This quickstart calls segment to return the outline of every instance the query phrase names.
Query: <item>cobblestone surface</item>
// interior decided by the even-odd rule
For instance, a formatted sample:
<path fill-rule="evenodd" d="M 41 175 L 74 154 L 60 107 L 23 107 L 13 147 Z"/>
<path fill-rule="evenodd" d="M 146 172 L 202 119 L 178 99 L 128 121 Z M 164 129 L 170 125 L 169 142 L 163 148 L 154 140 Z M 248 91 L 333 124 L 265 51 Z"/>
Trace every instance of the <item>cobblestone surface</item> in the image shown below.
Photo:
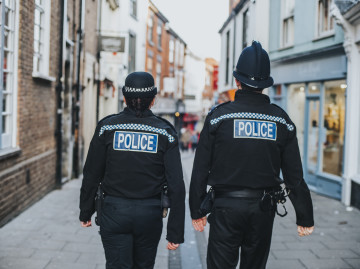
<path fill-rule="evenodd" d="M 55 190 L 0 229 L 0 269 L 33 269 L 81 268 L 94 269 L 105 268 L 105 259 L 97 225 L 90 228 L 81 228 L 78 219 L 78 203 L 81 180 L 72 180 L 64 185 L 61 190 Z M 297 236 L 294 210 L 289 202 L 286 206 L 290 214 L 284 218 L 276 217 L 274 227 L 273 239 L 267 269 L 273 269 L 290 268 L 294 269 L 301 268 L 313 269 L 318 268 L 334 269 L 351 268 L 360 269 L 360 212 L 356 209 L 346 207 L 338 201 L 312 193 L 315 217 L 315 229 L 314 234 L 308 237 L 301 238 Z M 190 218 L 187 210 L 186 221 L 186 242 L 182 244 L 179 250 L 171 253 L 166 249 L 166 220 L 164 220 L 164 231 L 159 245 L 155 269 L 181 269 L 206 268 L 205 264 L 206 246 L 208 235 L 208 224 L 205 232 L 200 235 L 195 233 L 190 223 Z M 193 153 L 183 153 L 182 159 L 186 184 L 188 189 L 191 173 L 193 157 Z"/>

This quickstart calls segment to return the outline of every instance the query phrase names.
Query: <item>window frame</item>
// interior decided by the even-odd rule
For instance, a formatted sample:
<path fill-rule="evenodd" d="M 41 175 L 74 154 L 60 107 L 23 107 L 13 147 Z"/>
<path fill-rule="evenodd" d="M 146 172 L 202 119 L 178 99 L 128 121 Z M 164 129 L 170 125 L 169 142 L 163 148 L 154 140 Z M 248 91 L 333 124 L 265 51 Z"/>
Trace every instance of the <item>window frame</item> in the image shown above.
<path fill-rule="evenodd" d="M 130 0 L 130 15 L 136 19 L 137 19 L 137 0 Z"/>
<path fill-rule="evenodd" d="M 280 34 L 280 47 L 281 49 L 291 47 L 294 45 L 295 33 L 295 0 L 281 0 L 281 13 Z M 290 22 L 292 19 L 292 31 L 291 36 L 289 41 L 285 41 L 286 35 L 290 34 L 289 33 L 289 29 L 285 33 L 285 26 L 287 26 L 287 30 L 289 27 L 290 23 L 285 24 L 285 22 Z M 293 1 L 294 5 L 292 11 L 289 12 L 286 10 L 287 6 L 287 1 Z"/>
<path fill-rule="evenodd" d="M 226 33 L 226 47 L 225 54 L 226 52 L 225 62 L 226 60 L 225 67 L 225 85 L 229 85 L 229 81 L 230 61 L 230 31 L 229 29 Z"/>
<path fill-rule="evenodd" d="M 160 50 L 162 49 L 162 42 L 163 32 L 163 28 L 164 22 L 163 24 L 162 20 L 158 19 L 157 22 L 156 35 L 157 33 L 157 45 Z"/>
<path fill-rule="evenodd" d="M 148 20 L 147 25 L 148 28 L 147 39 L 149 43 L 149 44 L 153 45 L 154 43 L 154 38 L 153 36 L 155 17 L 154 13 L 151 11 L 150 11 Z"/>
<path fill-rule="evenodd" d="M 32 76 L 35 78 L 40 78 L 51 81 L 55 81 L 55 78 L 49 76 L 50 48 L 50 29 L 51 23 L 50 19 L 51 11 L 51 1 L 47 1 L 43 0 L 43 5 L 38 5 L 35 0 L 34 17 L 34 24 L 33 31 L 34 29 L 33 40 L 33 67 Z M 36 69 L 35 62 L 37 58 L 38 58 L 35 51 L 35 30 L 36 26 L 40 26 L 39 34 L 40 38 L 39 42 L 43 43 L 43 50 L 41 53 L 41 49 L 39 46 L 39 55 L 42 59 L 40 66 Z M 37 25 L 35 21 L 37 16 L 35 15 L 37 10 L 42 11 L 44 17 L 42 23 L 40 20 L 40 25 Z"/>
<path fill-rule="evenodd" d="M 315 40 L 318 39 L 320 39 L 326 37 L 333 36 L 335 33 L 335 23 L 334 19 L 331 15 L 331 13 L 330 8 L 333 2 L 333 0 L 317 0 L 316 5 L 315 14 L 316 18 L 315 23 L 316 23 L 315 28 Z M 327 1 L 328 1 L 328 22 L 329 30 L 324 31 L 320 30 L 320 21 L 322 21 L 324 13 L 320 14 L 320 3 Z M 332 27 L 332 28 L 329 27 L 333 26 Z M 321 19 L 320 17 L 321 15 Z"/>
<path fill-rule="evenodd" d="M 18 53 L 19 27 L 19 0 L 10 1 L 10 6 L 3 4 L 8 1 L 0 0 L 0 10 L 1 14 L 0 31 L 1 40 L 0 49 L 0 109 L 1 112 L 0 119 L 0 156 L 6 155 L 10 152 L 19 150 L 17 147 L 17 88 Z M 4 72 L 7 72 L 7 85 L 10 85 L 10 89 L 3 91 L 4 83 Z M 7 57 L 11 57 L 9 64 L 5 70 L 4 63 L 5 51 L 7 51 L 8 55 Z M 8 117 L 5 123 L 8 127 L 8 132 L 3 134 L 3 116 Z M 5 25 L 5 8 L 9 10 L 9 25 Z M 4 114 L 3 110 L 4 99 L 6 97 L 8 109 Z M 5 32 L 7 32 L 7 40 L 10 44 L 5 47 Z"/>

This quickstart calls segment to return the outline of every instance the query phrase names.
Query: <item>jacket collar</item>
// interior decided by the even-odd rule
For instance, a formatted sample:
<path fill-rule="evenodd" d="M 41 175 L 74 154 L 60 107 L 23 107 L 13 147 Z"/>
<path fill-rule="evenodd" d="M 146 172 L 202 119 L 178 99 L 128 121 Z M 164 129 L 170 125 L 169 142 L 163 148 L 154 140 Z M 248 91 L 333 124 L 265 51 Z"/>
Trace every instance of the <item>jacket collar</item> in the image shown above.
<path fill-rule="evenodd" d="M 262 103 L 270 103 L 270 99 L 267 95 L 260 93 L 255 92 L 250 90 L 237 90 L 235 94 L 235 102 L 248 103 L 257 103 L 261 104 Z"/>
<path fill-rule="evenodd" d="M 136 116 L 136 111 L 127 107 L 124 108 L 124 113 L 130 115 Z M 152 116 L 154 115 L 150 109 L 148 109 L 144 111 L 143 114 L 146 117 Z"/>

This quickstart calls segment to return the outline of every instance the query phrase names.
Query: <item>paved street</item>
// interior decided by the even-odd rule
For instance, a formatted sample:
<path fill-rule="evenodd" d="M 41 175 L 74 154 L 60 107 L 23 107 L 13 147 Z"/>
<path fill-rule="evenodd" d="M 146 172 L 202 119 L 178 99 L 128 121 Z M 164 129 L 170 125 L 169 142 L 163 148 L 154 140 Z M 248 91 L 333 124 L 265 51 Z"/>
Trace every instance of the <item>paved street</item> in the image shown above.
<path fill-rule="evenodd" d="M 89 269 L 104 268 L 105 261 L 97 225 L 90 228 L 81 228 L 78 219 L 78 205 L 80 180 L 72 180 L 64 185 L 62 190 L 55 190 L 6 225 L 0 229 L 0 269 L 55 269 L 59 268 L 82 269 Z M 302 268 L 314 269 L 319 268 L 333 269 L 346 268 L 360 268 L 360 213 L 357 209 L 347 208 L 337 201 L 317 195 L 313 193 L 316 228 L 314 233 L 311 237 L 301 238 L 297 236 L 294 213 L 291 204 L 287 203 L 289 215 L 284 218 L 276 217 L 271 251 L 267 268 L 289 268 L 293 269 Z M 155 268 L 160 269 L 181 269 L 205 268 L 206 243 L 208 231 L 201 233 L 197 233 L 192 229 L 188 211 L 186 217 L 186 231 L 185 238 L 186 242 L 177 251 L 169 253 L 166 249 L 165 232 L 160 243 Z M 186 187 L 188 188 L 193 158 L 193 153 L 184 153 L 182 157 Z M 164 221 L 164 230 L 167 225 Z"/>

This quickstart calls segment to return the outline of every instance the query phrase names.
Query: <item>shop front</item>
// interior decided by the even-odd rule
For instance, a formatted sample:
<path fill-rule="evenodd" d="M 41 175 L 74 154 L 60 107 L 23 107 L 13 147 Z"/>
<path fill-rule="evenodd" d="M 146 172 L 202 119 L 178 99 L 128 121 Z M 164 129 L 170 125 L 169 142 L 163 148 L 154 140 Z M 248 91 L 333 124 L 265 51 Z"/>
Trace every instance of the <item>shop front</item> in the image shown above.
<path fill-rule="evenodd" d="M 276 84 L 269 92 L 272 102 L 284 108 L 297 127 L 297 134 L 304 170 L 304 176 L 311 190 L 341 200 L 344 163 L 344 149 L 346 101 L 346 57 L 342 54 L 323 55 L 319 57 L 308 58 L 274 63 L 272 71 Z"/>

